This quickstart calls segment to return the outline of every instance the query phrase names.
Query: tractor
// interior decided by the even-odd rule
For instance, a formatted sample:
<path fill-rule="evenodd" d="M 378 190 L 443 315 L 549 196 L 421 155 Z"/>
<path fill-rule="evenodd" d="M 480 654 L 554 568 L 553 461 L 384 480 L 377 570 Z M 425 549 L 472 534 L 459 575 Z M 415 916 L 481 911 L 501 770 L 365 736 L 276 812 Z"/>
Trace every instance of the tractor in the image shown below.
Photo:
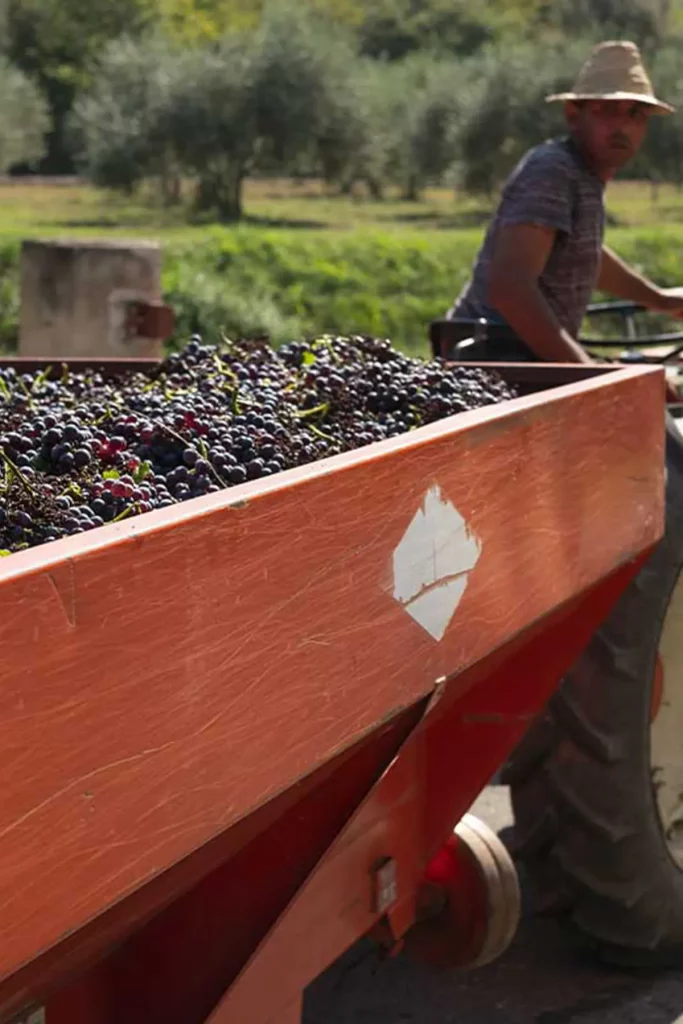
<path fill-rule="evenodd" d="M 666 453 L 666 528 L 664 538 L 603 623 L 502 770 L 498 778 L 509 786 L 515 818 L 513 852 L 529 879 L 536 911 L 560 917 L 603 960 L 627 967 L 667 966 L 679 962 L 683 951 L 683 574 L 683 407 L 678 401 L 683 332 L 644 334 L 638 323 L 644 308 L 625 302 L 594 303 L 587 312 L 587 324 L 622 321 L 620 337 L 582 336 L 583 347 L 603 361 L 663 364 L 667 376 Z M 481 346 L 498 331 L 482 322 L 435 321 L 429 330 L 434 353 L 453 359 L 481 358 Z"/>

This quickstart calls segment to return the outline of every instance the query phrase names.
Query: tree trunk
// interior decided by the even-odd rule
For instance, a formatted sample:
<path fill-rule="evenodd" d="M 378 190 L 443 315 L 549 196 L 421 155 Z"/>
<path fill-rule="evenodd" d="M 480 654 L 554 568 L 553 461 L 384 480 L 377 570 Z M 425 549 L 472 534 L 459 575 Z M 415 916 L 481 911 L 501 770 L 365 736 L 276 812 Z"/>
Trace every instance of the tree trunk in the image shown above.
<path fill-rule="evenodd" d="M 410 175 L 406 184 L 404 192 L 402 197 L 405 202 L 418 202 L 420 197 L 419 192 L 419 183 L 416 175 Z"/>
<path fill-rule="evenodd" d="M 206 173 L 199 178 L 196 187 L 194 205 L 197 210 L 203 212 L 207 212 L 216 208 L 216 183 L 214 177 Z"/>
<path fill-rule="evenodd" d="M 384 197 L 384 190 L 381 182 L 374 178 L 368 177 L 366 180 L 367 187 L 373 200 L 378 201 L 383 201 Z"/>
<path fill-rule="evenodd" d="M 198 210 L 207 212 L 214 211 L 222 221 L 229 222 L 239 221 L 243 216 L 243 186 L 245 178 L 244 167 L 233 167 L 224 168 L 212 168 L 200 177 L 196 191 L 195 204 Z"/>
<path fill-rule="evenodd" d="M 244 217 L 243 194 L 244 177 L 241 173 L 236 179 L 234 183 L 232 198 L 231 203 L 232 219 L 236 220 L 240 220 Z"/>
<path fill-rule="evenodd" d="M 182 181 L 180 173 L 174 169 L 170 170 L 167 169 L 162 173 L 160 181 L 162 200 L 164 207 L 171 207 L 179 204 L 182 197 Z"/>

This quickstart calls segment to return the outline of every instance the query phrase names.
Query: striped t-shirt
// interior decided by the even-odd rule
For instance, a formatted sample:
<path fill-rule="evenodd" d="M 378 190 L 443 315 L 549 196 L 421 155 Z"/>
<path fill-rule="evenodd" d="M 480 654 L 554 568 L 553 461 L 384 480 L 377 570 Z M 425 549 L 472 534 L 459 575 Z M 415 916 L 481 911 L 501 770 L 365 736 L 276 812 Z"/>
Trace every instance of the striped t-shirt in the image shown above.
<path fill-rule="evenodd" d="M 598 278 L 604 231 L 604 184 L 585 162 L 572 138 L 546 142 L 532 150 L 522 159 L 506 183 L 499 206 L 491 223 L 476 261 L 472 277 L 449 312 L 448 317 L 482 318 L 503 324 L 503 319 L 489 303 L 489 282 L 491 263 L 497 234 L 501 227 L 524 224 L 543 225 L 557 230 L 551 254 L 539 280 L 539 287 L 562 327 L 576 338 Z"/>

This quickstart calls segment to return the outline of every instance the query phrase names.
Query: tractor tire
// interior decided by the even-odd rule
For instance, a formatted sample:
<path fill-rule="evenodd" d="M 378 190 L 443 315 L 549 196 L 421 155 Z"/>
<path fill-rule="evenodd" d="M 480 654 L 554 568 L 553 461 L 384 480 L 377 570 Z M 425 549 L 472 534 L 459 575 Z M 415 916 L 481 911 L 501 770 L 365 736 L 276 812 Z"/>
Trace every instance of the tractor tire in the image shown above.
<path fill-rule="evenodd" d="M 538 912 L 561 915 L 580 939 L 605 961 L 627 967 L 667 966 L 683 962 L 683 572 L 683 440 L 671 416 L 667 416 L 666 535 L 621 599 L 503 770 L 502 781 L 510 785 L 515 819 L 514 853 L 529 879 Z"/>

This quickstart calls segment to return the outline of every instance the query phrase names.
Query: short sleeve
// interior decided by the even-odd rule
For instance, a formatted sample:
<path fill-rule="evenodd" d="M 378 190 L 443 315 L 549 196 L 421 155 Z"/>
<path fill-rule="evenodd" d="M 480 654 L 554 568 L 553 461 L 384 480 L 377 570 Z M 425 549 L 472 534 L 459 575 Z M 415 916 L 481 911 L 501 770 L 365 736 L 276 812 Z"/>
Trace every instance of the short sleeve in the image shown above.
<path fill-rule="evenodd" d="M 549 149 L 545 152 L 536 150 L 510 179 L 503 196 L 498 225 L 502 227 L 524 224 L 531 224 L 553 228 L 566 234 L 570 234 L 572 222 L 572 178 L 570 166 L 561 154 Z"/>

